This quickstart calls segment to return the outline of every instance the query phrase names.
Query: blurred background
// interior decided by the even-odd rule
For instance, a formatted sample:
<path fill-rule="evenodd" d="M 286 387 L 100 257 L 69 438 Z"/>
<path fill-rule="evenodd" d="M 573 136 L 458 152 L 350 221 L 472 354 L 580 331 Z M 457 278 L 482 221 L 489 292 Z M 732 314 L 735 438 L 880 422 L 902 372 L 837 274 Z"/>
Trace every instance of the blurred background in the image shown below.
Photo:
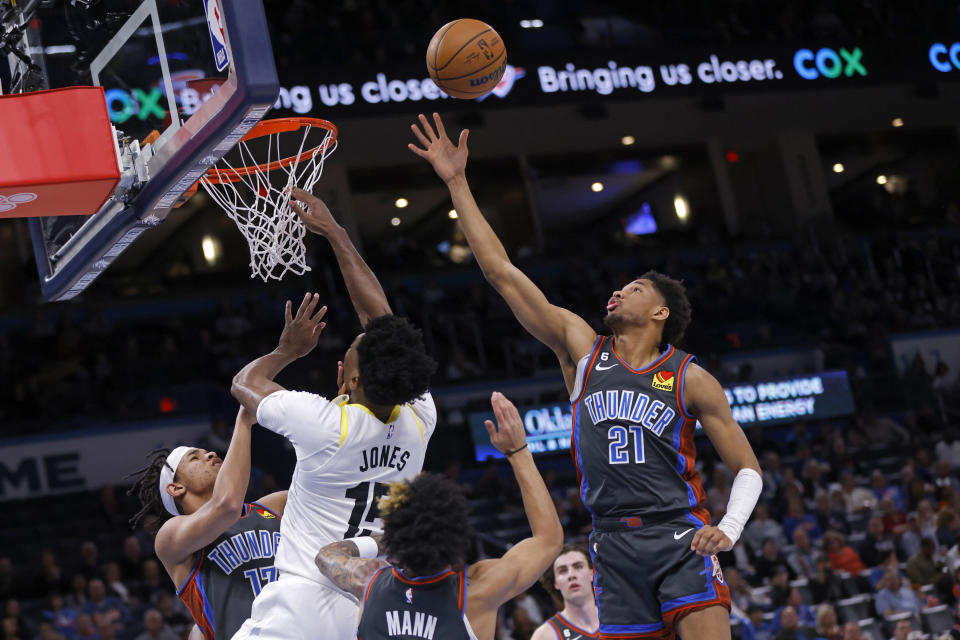
<path fill-rule="evenodd" d="M 308 115 L 334 121 L 341 141 L 316 188 L 382 281 L 395 312 L 415 321 L 440 366 L 432 389 L 442 415 L 426 465 L 460 481 L 472 500 L 477 554 L 496 554 L 528 533 L 509 468 L 489 456 L 482 425 L 491 390 L 504 391 L 520 408 L 570 539 L 585 539 L 591 520 L 577 496 L 566 418 L 570 410 L 554 355 L 525 332 L 478 271 L 442 182 L 406 146 L 417 113 L 439 111 L 451 133 L 471 129 L 468 177 L 481 207 L 516 262 L 556 304 L 572 309 L 601 331 L 609 293 L 651 268 L 685 280 L 694 318 L 682 345 L 723 383 L 765 471 L 762 502 L 736 551 L 722 559 L 735 600 L 735 636 L 747 638 L 836 637 L 849 620 L 877 639 L 912 630 L 938 637 L 956 624 L 960 481 L 960 208 L 958 136 L 960 132 L 960 6 L 955 0 L 826 2 L 609 2 L 354 0 L 336 3 L 271 0 L 265 3 L 283 89 L 271 116 Z M 43 303 L 25 220 L 0 220 L 0 500 L 6 515 L 0 534 L 1 638 L 155 638 L 167 630 L 182 638 L 191 623 L 153 557 L 150 537 L 125 523 L 135 509 L 124 479 L 154 445 L 180 439 L 224 453 L 236 408 L 229 394 L 230 378 L 248 361 L 271 350 L 280 334 L 284 302 L 315 290 L 330 309 L 319 348 L 277 377 L 285 387 L 335 395 L 336 363 L 360 329 L 326 241 L 308 238 L 309 274 L 266 285 L 250 279 L 247 246 L 233 224 L 202 191 L 119 258 L 81 297 L 70 302 Z M 481 101 L 446 100 L 423 88 L 425 44 L 440 25 L 467 15 L 493 24 L 507 44 L 510 65 L 500 86 Z M 64 45 L 64 54 L 48 54 L 51 73 L 69 77 L 91 45 L 80 34 L 90 22 L 111 20 L 139 3 L 105 0 L 82 10 L 52 1 L 41 15 L 45 46 Z M 295 457 L 282 438 L 257 430 L 251 498 L 288 485 Z M 498 637 L 522 640 L 554 609 L 539 587 L 503 610 Z M 732 476 L 701 437 L 698 458 L 715 522 L 723 515 Z M 784 630 L 780 615 L 786 605 L 799 613 L 799 629 Z M 882 607 L 885 591 L 898 596 L 893 610 Z"/>

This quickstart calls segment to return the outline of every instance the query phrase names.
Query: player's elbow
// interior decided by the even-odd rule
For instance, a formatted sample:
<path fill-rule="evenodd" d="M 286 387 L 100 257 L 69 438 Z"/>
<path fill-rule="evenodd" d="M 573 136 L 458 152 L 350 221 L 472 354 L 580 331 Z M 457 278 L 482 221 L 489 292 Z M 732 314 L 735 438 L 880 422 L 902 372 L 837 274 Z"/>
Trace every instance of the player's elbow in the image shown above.
<path fill-rule="evenodd" d="M 244 496 L 242 491 L 229 491 L 224 495 L 214 496 L 214 501 L 213 508 L 218 517 L 226 519 L 235 518 L 239 518 L 244 502 Z"/>
<path fill-rule="evenodd" d="M 564 541 L 563 529 L 558 518 L 555 517 L 551 525 L 537 535 L 538 543 L 544 551 L 545 555 L 548 555 L 551 559 L 556 557 L 561 551 Z"/>

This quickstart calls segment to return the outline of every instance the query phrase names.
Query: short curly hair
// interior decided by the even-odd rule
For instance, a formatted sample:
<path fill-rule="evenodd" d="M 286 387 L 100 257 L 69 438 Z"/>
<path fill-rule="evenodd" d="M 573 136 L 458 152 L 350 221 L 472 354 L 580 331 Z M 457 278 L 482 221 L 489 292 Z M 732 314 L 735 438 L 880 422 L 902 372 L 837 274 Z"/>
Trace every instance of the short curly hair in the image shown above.
<path fill-rule="evenodd" d="M 665 348 L 667 344 L 677 345 L 683 338 L 685 331 L 691 320 L 692 308 L 682 281 L 677 280 L 653 270 L 649 270 L 638 278 L 650 280 L 664 298 L 666 307 L 671 311 L 664 325 L 661 340 L 661 348 Z"/>
<path fill-rule="evenodd" d="M 379 514 L 384 523 L 382 543 L 391 561 L 414 577 L 433 575 L 449 566 L 459 569 L 466 560 L 473 533 L 467 517 L 467 502 L 459 486 L 441 474 L 423 472 L 411 480 L 391 483 L 389 493 L 379 501 Z"/>
<path fill-rule="evenodd" d="M 562 609 L 565 605 L 562 595 L 555 585 L 555 581 L 554 565 L 556 558 L 550 564 L 540 579 L 540 583 L 546 592 L 550 595 L 558 609 Z M 577 552 L 582 554 L 585 558 L 589 567 L 593 569 L 593 564 L 589 552 L 585 546 L 576 544 L 568 544 L 564 544 L 557 558 L 570 552 Z"/>
<path fill-rule="evenodd" d="M 426 353 L 421 332 L 405 318 L 392 315 L 385 315 L 371 319 L 364 328 L 364 336 L 357 347 L 359 376 L 366 396 L 375 404 L 388 406 L 402 404 L 412 401 L 426 393 L 429 387 L 431 378 L 437 367 L 436 361 Z"/>

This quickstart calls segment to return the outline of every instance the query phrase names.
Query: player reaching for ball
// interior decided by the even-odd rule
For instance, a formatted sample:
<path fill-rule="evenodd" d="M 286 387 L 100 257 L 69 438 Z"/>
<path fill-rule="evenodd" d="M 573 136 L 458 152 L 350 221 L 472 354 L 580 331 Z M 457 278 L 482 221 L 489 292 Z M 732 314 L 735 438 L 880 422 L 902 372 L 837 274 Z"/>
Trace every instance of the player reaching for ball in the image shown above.
<path fill-rule="evenodd" d="M 532 534 L 509 549 L 502 557 L 465 565 L 471 539 L 466 501 L 458 485 L 438 474 L 422 474 L 410 481 L 394 483 L 381 505 L 385 520 L 383 537 L 335 542 L 319 550 L 315 560 L 320 570 L 343 589 L 362 599 L 362 610 L 357 637 L 363 640 L 387 640 L 391 638 L 451 640 L 494 640 L 498 607 L 527 590 L 555 557 L 562 545 L 562 530 L 554 505 L 526 444 L 526 430 L 515 406 L 503 394 L 495 393 L 490 397 L 497 423 L 487 420 L 485 425 L 492 444 L 507 457 L 519 487 L 524 508 Z M 393 566 L 374 558 L 384 553 Z"/>
<path fill-rule="evenodd" d="M 338 367 L 339 397 L 332 400 L 304 391 L 287 391 L 273 380 L 286 365 L 309 354 L 317 344 L 325 308 L 318 309 L 318 294 L 306 295 L 295 315 L 288 301 L 285 326 L 276 350 L 248 364 L 235 378 L 231 392 L 249 410 L 256 413 L 259 424 L 286 437 L 293 445 L 297 459 L 281 529 L 284 541 L 275 558 L 280 577 L 263 589 L 236 638 L 300 639 L 321 637 L 332 640 L 356 637 L 357 603 L 320 573 L 312 560 L 317 549 L 330 542 L 378 533 L 383 526 L 376 507 L 390 482 L 413 478 L 422 468 L 426 447 L 437 423 L 436 409 L 427 388 L 436 364 L 425 352 L 420 332 L 404 319 L 392 315 L 381 286 L 322 201 L 297 188 L 292 195 L 302 204 L 293 206 L 310 230 L 327 238 L 332 245 L 351 297 L 365 331 L 355 339 Z"/>
<path fill-rule="evenodd" d="M 155 539 L 155 552 L 177 588 L 177 594 L 185 604 L 206 640 L 229 639 L 249 616 L 253 600 L 264 584 L 275 578 L 274 557 L 279 541 L 280 520 L 287 497 L 287 491 L 274 493 L 252 503 L 244 504 L 250 474 L 251 434 L 254 416 L 241 407 L 225 458 L 221 461 L 214 452 L 183 446 L 173 450 L 161 449 L 150 454 L 150 464 L 139 472 L 130 493 L 137 493 L 142 508 L 130 521 L 135 527 L 149 515 L 162 522 Z"/>
<path fill-rule="evenodd" d="M 673 637 L 677 633 L 684 638 L 730 638 L 729 595 L 715 554 L 733 547 L 754 508 L 762 486 L 759 464 L 716 379 L 674 344 L 681 340 L 692 310 L 681 282 L 651 270 L 611 293 L 604 320 L 613 335 L 598 336 L 588 323 L 570 311 L 550 304 L 540 289 L 510 261 L 506 251 L 477 206 L 465 177 L 468 131 L 462 131 L 456 146 L 448 138 L 439 115 L 434 113 L 434 127 L 423 114 L 411 128 L 421 146 L 409 144 L 412 151 L 429 162 L 448 187 L 465 236 L 487 280 L 502 295 L 523 327 L 557 354 L 572 404 L 572 453 L 580 479 L 580 493 L 594 520 L 590 549 L 594 563 L 601 638 Z M 736 474 L 725 517 L 713 527 L 699 474 L 695 468 L 694 431 L 698 420 L 727 467 Z"/>

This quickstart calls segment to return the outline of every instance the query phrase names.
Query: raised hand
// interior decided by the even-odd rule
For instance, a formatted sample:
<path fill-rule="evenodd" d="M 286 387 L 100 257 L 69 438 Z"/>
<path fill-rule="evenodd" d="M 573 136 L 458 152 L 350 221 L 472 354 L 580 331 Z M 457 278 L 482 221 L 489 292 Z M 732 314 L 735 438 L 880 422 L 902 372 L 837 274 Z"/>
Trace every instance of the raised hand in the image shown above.
<path fill-rule="evenodd" d="M 340 227 L 323 201 L 306 191 L 295 186 L 291 192 L 293 198 L 290 203 L 291 208 L 295 211 L 307 228 L 312 232 L 326 237 L 332 232 Z"/>
<path fill-rule="evenodd" d="M 292 313 L 292 303 L 288 299 L 285 309 L 285 325 L 279 340 L 279 349 L 297 358 L 304 357 L 316 347 L 320 334 L 327 324 L 321 321 L 327 310 L 326 305 L 317 310 L 319 294 L 307 292 L 295 316 Z"/>
<path fill-rule="evenodd" d="M 491 402 L 497 423 L 486 419 L 485 425 L 493 445 L 497 450 L 503 453 L 516 451 L 523 448 L 526 443 L 526 433 L 524 425 L 514 404 L 502 394 L 498 392 L 494 392 L 491 397 Z"/>
<path fill-rule="evenodd" d="M 436 131 L 423 114 L 419 114 L 419 124 L 412 124 L 411 129 L 423 148 L 411 143 L 407 146 L 416 154 L 430 162 L 438 176 L 445 182 L 449 182 L 455 178 L 464 176 L 468 154 L 467 141 L 469 130 L 465 129 L 460 133 L 458 145 L 454 145 L 448 137 L 439 114 L 433 113 Z"/>

